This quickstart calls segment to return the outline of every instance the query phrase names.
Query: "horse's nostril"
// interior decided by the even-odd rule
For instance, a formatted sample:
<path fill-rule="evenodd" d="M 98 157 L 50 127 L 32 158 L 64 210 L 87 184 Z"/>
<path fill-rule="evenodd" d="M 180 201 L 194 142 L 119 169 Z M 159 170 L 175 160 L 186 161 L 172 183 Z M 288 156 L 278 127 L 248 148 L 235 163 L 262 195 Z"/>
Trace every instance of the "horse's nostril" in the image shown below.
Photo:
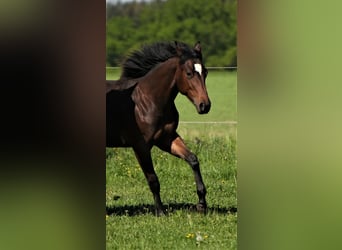
<path fill-rule="evenodd" d="M 198 105 L 198 112 L 201 114 L 205 114 L 209 112 L 211 105 L 210 100 L 208 103 L 202 102 Z"/>

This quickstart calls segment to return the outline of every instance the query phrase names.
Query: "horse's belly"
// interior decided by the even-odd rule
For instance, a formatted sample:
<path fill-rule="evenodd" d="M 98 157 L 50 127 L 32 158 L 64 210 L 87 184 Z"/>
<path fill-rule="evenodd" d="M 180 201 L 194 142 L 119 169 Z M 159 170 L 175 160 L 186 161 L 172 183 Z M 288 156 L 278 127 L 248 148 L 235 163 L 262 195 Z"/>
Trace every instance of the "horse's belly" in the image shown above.
<path fill-rule="evenodd" d="M 132 145 L 132 140 L 135 139 L 131 136 L 129 131 L 121 130 L 123 129 L 113 128 L 112 126 L 112 130 L 108 131 L 107 130 L 106 142 L 106 146 L 109 147 L 131 147 Z"/>
<path fill-rule="evenodd" d="M 116 148 L 119 147 L 130 147 L 133 145 L 124 138 L 120 137 L 109 137 L 111 138 L 107 138 L 106 147 Z"/>

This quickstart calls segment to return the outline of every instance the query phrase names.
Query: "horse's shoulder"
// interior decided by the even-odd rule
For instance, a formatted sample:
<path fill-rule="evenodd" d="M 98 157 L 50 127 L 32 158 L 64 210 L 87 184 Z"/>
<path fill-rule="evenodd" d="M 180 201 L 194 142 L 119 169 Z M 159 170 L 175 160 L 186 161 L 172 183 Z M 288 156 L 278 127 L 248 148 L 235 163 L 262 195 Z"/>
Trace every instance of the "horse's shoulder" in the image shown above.
<path fill-rule="evenodd" d="M 138 82 L 136 79 L 121 79 L 117 80 L 106 80 L 106 91 L 107 93 L 113 90 L 120 91 L 127 90 L 134 87 Z"/>

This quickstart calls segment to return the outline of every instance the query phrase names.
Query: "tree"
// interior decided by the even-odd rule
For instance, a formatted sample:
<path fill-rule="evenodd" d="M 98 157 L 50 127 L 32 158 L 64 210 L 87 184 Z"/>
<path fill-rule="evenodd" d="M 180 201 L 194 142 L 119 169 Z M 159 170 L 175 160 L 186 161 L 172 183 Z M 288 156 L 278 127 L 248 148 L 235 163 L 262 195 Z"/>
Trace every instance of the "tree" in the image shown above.
<path fill-rule="evenodd" d="M 213 0 L 209 1 L 203 0 L 173 0 L 163 1 L 159 0 L 148 3 L 138 3 L 138 2 L 122 4 L 118 5 L 118 9 L 110 11 L 116 16 L 110 16 L 107 20 L 107 65 L 116 66 L 123 57 L 133 49 L 140 47 L 141 44 L 162 41 L 179 40 L 193 45 L 198 39 L 202 43 L 204 56 L 207 66 L 229 66 L 236 65 L 236 0 L 229 1 L 225 0 Z"/>

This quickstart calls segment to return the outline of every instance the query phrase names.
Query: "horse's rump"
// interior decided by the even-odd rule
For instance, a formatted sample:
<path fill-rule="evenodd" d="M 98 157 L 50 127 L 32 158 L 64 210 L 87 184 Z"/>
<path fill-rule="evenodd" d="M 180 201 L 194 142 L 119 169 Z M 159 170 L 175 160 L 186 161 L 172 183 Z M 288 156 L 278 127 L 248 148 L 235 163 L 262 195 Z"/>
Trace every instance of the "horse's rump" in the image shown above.
<path fill-rule="evenodd" d="M 135 121 L 134 108 L 135 104 L 131 98 L 132 92 L 137 82 L 133 81 L 127 81 L 127 83 L 109 83 L 112 82 L 120 82 L 118 81 L 106 81 L 107 88 L 106 99 L 106 147 L 119 147 L 130 146 L 130 135 L 138 136 L 136 134 L 137 129 L 135 125 Z"/>

